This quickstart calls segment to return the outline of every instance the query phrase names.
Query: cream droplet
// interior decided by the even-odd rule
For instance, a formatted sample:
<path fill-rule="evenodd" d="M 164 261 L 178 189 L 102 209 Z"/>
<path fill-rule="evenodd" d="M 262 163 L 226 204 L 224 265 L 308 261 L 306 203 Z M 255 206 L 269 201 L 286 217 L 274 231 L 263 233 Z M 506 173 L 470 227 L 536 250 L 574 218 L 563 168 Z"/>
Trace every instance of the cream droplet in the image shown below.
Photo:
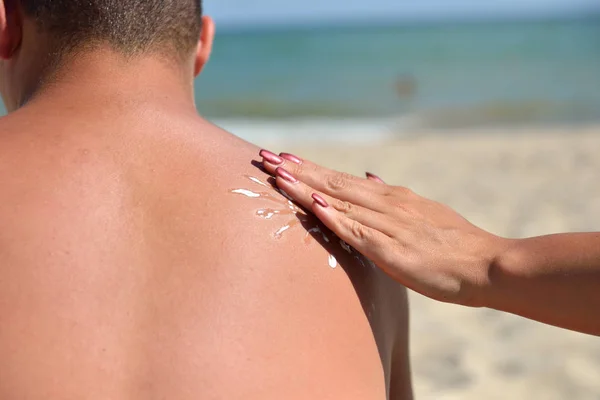
<path fill-rule="evenodd" d="M 261 195 L 257 193 L 244 189 L 235 189 L 237 190 L 233 190 L 232 193 L 241 194 L 248 197 L 255 198 L 261 197 Z"/>
<path fill-rule="evenodd" d="M 329 262 L 329 266 L 333 269 L 335 269 L 337 266 L 337 260 L 334 256 L 330 254 L 328 262 Z"/>
<path fill-rule="evenodd" d="M 280 211 L 278 210 L 264 209 L 259 209 L 256 214 L 261 217 L 268 220 L 272 219 L 274 216 L 280 214 Z"/>
<path fill-rule="evenodd" d="M 341 240 L 340 239 L 340 244 L 341 246 L 347 253 L 352 254 L 352 250 L 351 248 L 345 241 Z"/>
<path fill-rule="evenodd" d="M 290 201 L 293 201 L 293 198 L 289 195 L 283 190 L 282 189 L 278 189 L 279 192 Z"/>
<path fill-rule="evenodd" d="M 261 181 L 257 178 L 253 177 L 248 177 L 250 180 L 260 185 L 266 187 L 270 187 L 267 184 Z"/>
<path fill-rule="evenodd" d="M 319 227 L 316 227 L 309 229 L 306 234 L 305 236 L 307 237 L 309 234 L 314 233 L 320 233 L 321 231 Z"/>
<path fill-rule="evenodd" d="M 284 232 L 290 229 L 290 225 L 286 225 L 281 228 L 276 232 L 275 231 L 275 236 L 278 238 L 280 238 Z"/>

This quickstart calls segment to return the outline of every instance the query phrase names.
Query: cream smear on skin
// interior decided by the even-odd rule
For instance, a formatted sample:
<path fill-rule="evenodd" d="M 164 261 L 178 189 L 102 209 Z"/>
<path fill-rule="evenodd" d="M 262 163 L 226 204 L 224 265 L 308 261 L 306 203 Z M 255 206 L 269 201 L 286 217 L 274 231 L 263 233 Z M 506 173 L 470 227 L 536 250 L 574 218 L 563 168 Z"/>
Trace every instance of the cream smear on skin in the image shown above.
<path fill-rule="evenodd" d="M 303 210 L 294 203 L 292 198 L 281 189 L 275 188 L 255 177 L 247 175 L 245 177 L 255 184 L 263 187 L 269 189 L 269 192 L 244 189 L 238 189 L 232 190 L 232 193 L 242 195 L 251 198 L 266 198 L 278 204 L 279 208 L 264 208 L 256 211 L 257 216 L 266 220 L 270 220 L 277 216 L 289 215 L 293 217 L 284 225 L 274 232 L 274 237 L 279 240 L 289 230 L 300 224 L 305 224 L 309 222 L 309 217 Z M 344 241 L 340 239 L 338 243 L 344 251 L 351 255 L 361 266 L 366 267 L 365 260 L 362 255 Z M 310 240 L 311 234 L 320 234 L 326 243 L 331 243 L 331 240 L 318 224 L 307 230 L 304 240 L 307 245 Z M 337 259 L 331 254 L 329 254 L 328 261 L 328 265 L 333 269 L 337 268 L 338 264 Z M 286 200 L 272 193 L 273 189 L 284 196 Z M 370 263 L 371 268 L 375 268 L 374 264 Z M 337 237 L 333 234 L 336 239 Z"/>
<path fill-rule="evenodd" d="M 282 190 L 273 187 L 255 177 L 246 175 L 245 177 L 255 184 L 269 189 L 270 191 L 275 190 L 285 197 L 285 200 L 271 192 L 243 189 L 235 189 L 230 192 L 252 198 L 265 198 L 273 202 L 278 204 L 278 208 L 264 208 L 256 211 L 256 215 L 261 218 L 268 220 L 285 215 L 289 215 L 293 217 L 284 225 L 274 232 L 274 238 L 281 239 L 286 232 L 298 225 L 309 222 L 309 217 L 304 211 L 295 204 L 290 196 Z M 308 244 L 311 233 L 320 233 L 327 244 L 331 242 L 329 238 L 318 225 L 309 229 L 305 236 L 305 243 Z M 335 269 L 338 265 L 337 259 L 331 254 L 328 255 L 328 264 L 330 268 Z"/>

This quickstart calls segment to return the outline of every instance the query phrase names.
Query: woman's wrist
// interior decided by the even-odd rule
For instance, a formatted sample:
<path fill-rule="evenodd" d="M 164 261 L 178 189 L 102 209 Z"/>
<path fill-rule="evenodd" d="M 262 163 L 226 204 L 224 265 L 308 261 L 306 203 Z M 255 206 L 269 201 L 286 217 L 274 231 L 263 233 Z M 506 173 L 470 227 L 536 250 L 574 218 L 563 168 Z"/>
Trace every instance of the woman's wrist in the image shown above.
<path fill-rule="evenodd" d="M 486 252 L 485 261 L 482 263 L 485 270 L 482 275 L 486 277 L 482 281 L 479 290 L 478 307 L 498 308 L 507 290 L 510 290 L 508 277 L 513 274 L 509 272 L 519 268 L 517 267 L 523 263 L 521 247 L 522 239 L 511 239 L 495 236 L 490 242 Z"/>
<path fill-rule="evenodd" d="M 501 239 L 497 245 L 495 256 L 490 263 L 487 271 L 488 280 L 484 295 L 482 300 L 485 307 L 491 308 L 499 310 L 503 310 L 513 307 L 512 303 L 519 300 L 515 298 L 517 288 L 527 277 L 528 272 L 526 267 L 530 262 L 526 244 L 528 239 Z M 519 297 L 523 295 L 522 292 Z"/>

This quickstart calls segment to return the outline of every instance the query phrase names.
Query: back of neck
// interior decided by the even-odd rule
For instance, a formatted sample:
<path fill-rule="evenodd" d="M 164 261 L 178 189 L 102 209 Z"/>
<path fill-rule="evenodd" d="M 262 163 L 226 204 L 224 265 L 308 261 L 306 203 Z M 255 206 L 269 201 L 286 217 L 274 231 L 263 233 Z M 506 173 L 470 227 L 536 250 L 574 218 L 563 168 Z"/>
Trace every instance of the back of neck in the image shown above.
<path fill-rule="evenodd" d="M 193 72 L 191 67 L 177 65 L 163 59 L 156 55 L 143 55 L 128 57 L 106 49 L 100 49 L 73 57 L 58 68 L 35 88 L 28 102 L 28 106 L 43 106 L 50 105 L 64 107 L 71 109 L 83 104 L 101 107 L 111 104 L 116 105 L 121 103 L 132 104 L 145 104 L 152 103 L 158 106 L 162 105 L 195 112 L 193 89 Z"/>

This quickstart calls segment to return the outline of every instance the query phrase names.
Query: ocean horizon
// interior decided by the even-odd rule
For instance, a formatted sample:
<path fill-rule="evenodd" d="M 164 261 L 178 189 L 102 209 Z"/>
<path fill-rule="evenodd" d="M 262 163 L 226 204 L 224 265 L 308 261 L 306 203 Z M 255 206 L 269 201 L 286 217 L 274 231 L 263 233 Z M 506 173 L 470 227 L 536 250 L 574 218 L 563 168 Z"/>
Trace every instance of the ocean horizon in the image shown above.
<path fill-rule="evenodd" d="M 488 125 L 558 124 L 593 123 L 600 119 L 600 16 L 537 20 L 449 22 L 415 24 L 389 23 L 374 25 L 363 23 L 350 24 L 228 29 L 217 35 L 213 57 L 196 84 L 198 109 L 208 118 L 270 120 L 403 118 L 440 128 Z"/>

